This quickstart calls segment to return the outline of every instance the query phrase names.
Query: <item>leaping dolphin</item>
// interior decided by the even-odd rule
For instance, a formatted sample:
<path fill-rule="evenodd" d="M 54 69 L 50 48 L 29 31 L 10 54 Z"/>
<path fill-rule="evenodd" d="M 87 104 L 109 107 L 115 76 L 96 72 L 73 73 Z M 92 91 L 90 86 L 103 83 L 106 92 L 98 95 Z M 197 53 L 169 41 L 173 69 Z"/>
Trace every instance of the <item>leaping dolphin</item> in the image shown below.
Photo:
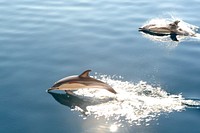
<path fill-rule="evenodd" d="M 70 93 L 70 91 L 86 88 L 96 88 L 105 89 L 115 94 L 116 94 L 116 92 L 112 87 L 105 83 L 101 81 L 90 77 L 89 74 L 89 72 L 92 70 L 87 70 L 82 73 L 82 74 L 74 76 L 70 76 L 62 79 L 58 81 L 49 89 L 48 88 L 48 93 L 51 90 L 63 90 L 67 92 L 68 93 Z"/>

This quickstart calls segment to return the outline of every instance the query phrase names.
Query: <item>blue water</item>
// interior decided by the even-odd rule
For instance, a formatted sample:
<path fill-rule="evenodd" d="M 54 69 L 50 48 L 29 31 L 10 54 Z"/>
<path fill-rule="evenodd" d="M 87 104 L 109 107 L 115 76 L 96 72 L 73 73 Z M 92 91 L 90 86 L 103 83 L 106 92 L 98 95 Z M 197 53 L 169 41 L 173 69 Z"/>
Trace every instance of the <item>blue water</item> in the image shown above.
<path fill-rule="evenodd" d="M 200 8 L 200 1 L 196 0 L 186 1 L 182 0 L 172 1 L 164 1 L 158 0 L 154 1 L 144 0 L 137 1 L 129 0 L 105 0 L 91 1 L 87 0 L 65 1 L 59 0 L 55 1 L 47 0 L 43 1 L 35 0 L 11 0 L 13 1 L 0 0 L 0 77 L 1 81 L 0 86 L 1 90 L 0 97 L 0 132 L 3 133 L 65 133 L 112 132 L 108 127 L 110 123 L 106 123 L 104 119 L 100 120 L 90 117 L 85 120 L 81 117 L 79 112 L 72 111 L 67 107 L 57 103 L 46 91 L 56 81 L 63 77 L 70 75 L 78 74 L 87 69 L 91 69 L 95 72 L 108 75 L 116 75 L 124 77 L 122 81 L 132 82 L 136 83 L 142 80 L 152 85 L 159 86 L 171 94 L 182 94 L 183 97 L 191 99 L 200 99 L 200 41 L 196 40 L 188 40 L 180 42 L 177 46 L 169 47 L 164 43 L 156 42 L 144 37 L 138 30 L 145 22 L 153 18 L 173 15 L 193 25 L 200 26 L 200 14 L 198 13 Z M 177 133 L 199 133 L 200 131 L 200 112 L 199 108 L 187 108 L 183 111 L 179 112 L 173 112 L 161 115 L 147 126 L 145 124 L 120 127 L 116 132 L 123 133 L 134 132 Z"/>

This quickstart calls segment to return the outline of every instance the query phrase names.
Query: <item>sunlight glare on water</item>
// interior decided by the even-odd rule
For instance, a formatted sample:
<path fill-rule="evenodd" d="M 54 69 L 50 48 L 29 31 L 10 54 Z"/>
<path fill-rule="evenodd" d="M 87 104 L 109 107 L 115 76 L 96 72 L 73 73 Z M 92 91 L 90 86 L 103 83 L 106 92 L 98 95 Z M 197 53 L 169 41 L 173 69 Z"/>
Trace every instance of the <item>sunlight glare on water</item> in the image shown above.
<path fill-rule="evenodd" d="M 113 124 L 113 125 L 110 126 L 110 132 L 116 132 L 118 130 L 118 126 Z"/>

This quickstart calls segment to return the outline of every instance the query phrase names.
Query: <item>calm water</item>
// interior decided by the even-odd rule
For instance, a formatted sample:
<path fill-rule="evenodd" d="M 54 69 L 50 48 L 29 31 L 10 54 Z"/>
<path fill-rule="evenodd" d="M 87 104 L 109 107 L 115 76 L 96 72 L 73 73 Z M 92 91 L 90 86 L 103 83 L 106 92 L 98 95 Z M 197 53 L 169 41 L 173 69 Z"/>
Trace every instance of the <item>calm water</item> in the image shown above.
<path fill-rule="evenodd" d="M 63 77 L 70 75 L 78 74 L 87 69 L 91 69 L 95 72 L 108 75 L 116 75 L 124 77 L 121 81 L 126 81 L 136 83 L 142 80 L 152 85 L 160 87 L 171 94 L 181 94 L 184 98 L 193 99 L 200 99 L 200 41 L 196 40 L 188 40 L 181 42 L 176 46 L 168 46 L 167 44 L 153 41 L 144 37 L 138 31 L 138 27 L 142 26 L 145 22 L 153 18 L 173 15 L 191 24 L 200 26 L 200 1 L 196 0 L 186 1 L 182 0 L 172 1 L 168 1 L 158 0 L 150 2 L 149 0 L 109 0 L 98 0 L 93 1 L 85 0 L 64 1 L 60 0 L 54 1 L 49 0 L 41 1 L 31 0 L 27 1 L 23 0 L 11 0 L 13 1 L 0 0 L 0 61 L 1 81 L 0 86 L 1 90 L 0 97 L 0 133 L 42 133 L 46 132 L 51 133 L 86 133 L 115 132 L 110 127 L 111 123 L 107 123 L 103 118 L 99 120 L 90 117 L 84 121 L 79 112 L 73 111 L 69 108 L 58 103 L 46 91 L 54 82 Z M 199 108 L 187 108 L 183 111 L 179 112 L 174 111 L 170 113 L 160 115 L 157 119 L 152 121 L 149 125 L 142 124 L 138 125 L 120 127 L 116 132 L 123 133 L 133 132 L 154 133 L 200 133 L 200 112 Z"/>

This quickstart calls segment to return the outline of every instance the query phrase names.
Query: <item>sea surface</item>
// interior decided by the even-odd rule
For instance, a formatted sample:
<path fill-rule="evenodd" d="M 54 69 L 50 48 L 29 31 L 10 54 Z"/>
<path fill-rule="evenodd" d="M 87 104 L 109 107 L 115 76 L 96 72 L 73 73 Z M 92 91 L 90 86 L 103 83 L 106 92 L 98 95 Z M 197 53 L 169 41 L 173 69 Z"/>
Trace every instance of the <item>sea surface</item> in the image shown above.
<path fill-rule="evenodd" d="M 200 26 L 200 0 L 192 0 L 188 1 L 184 0 L 156 0 L 152 1 L 148 0 L 49 0 L 0 0 L 0 87 L 1 91 L 0 96 L 0 133 L 107 133 L 111 132 L 124 133 L 200 133 L 200 39 L 196 38 L 188 38 L 181 41 L 170 41 L 164 42 L 145 37 L 138 29 L 150 20 L 158 18 L 175 18 L 196 26 Z M 113 95 L 106 91 L 97 92 L 90 89 L 80 90 L 74 93 L 78 96 L 64 94 L 63 92 L 57 92 L 47 93 L 46 90 L 52 86 L 55 82 L 64 77 L 72 75 L 78 75 L 88 69 L 92 69 L 91 76 L 107 83 L 113 87 L 119 94 Z"/>

